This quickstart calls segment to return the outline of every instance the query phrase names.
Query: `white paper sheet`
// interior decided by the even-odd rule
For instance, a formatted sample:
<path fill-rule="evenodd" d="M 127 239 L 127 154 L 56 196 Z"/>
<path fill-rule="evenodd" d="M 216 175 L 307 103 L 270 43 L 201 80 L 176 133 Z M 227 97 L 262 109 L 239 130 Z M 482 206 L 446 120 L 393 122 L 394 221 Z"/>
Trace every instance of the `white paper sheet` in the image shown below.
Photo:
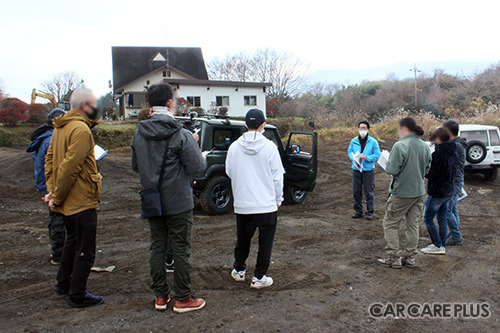
<path fill-rule="evenodd" d="M 362 172 L 363 170 L 363 163 L 360 157 L 362 154 L 359 152 L 355 152 L 357 153 L 351 153 L 352 155 L 353 160 L 353 164 L 358 171 Z"/>
<path fill-rule="evenodd" d="M 383 150 L 377 162 L 378 165 L 385 171 L 386 171 L 386 167 L 388 159 L 389 159 L 390 153 L 389 151 L 385 150 Z"/>
<path fill-rule="evenodd" d="M 462 188 L 462 190 L 460 194 L 459 195 L 458 201 L 460 201 L 467 198 L 468 196 L 467 191 L 466 193 L 465 188 Z"/>
<path fill-rule="evenodd" d="M 101 147 L 97 145 L 95 145 L 94 150 L 95 158 L 98 162 L 103 158 L 108 155 L 108 152 Z"/>

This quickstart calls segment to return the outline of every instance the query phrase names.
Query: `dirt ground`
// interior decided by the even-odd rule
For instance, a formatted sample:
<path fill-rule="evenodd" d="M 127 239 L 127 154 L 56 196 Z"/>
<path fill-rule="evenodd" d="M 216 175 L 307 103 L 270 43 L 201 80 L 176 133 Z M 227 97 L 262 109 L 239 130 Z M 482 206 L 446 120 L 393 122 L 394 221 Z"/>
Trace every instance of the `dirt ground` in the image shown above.
<path fill-rule="evenodd" d="M 348 140 L 340 139 L 320 145 L 318 186 L 302 206 L 284 206 L 280 211 L 272 264 L 268 274 L 275 279 L 275 285 L 263 291 L 250 290 L 248 283 L 238 284 L 231 279 L 232 252 L 235 241 L 235 220 L 233 214 L 222 216 L 206 216 L 196 207 L 193 240 L 193 266 L 192 281 L 195 295 L 207 299 L 207 306 L 204 310 L 186 314 L 160 313 L 153 310 L 153 295 L 149 289 L 148 254 L 149 242 L 148 225 L 139 219 L 138 177 L 130 170 L 127 149 L 115 150 L 99 164 L 104 177 L 102 203 L 99 209 L 97 266 L 117 266 L 113 273 L 92 273 L 87 286 L 92 293 L 105 296 L 105 305 L 83 310 L 68 309 L 64 299 L 54 295 L 53 288 L 57 269 L 49 264 L 49 241 L 47 233 L 47 209 L 34 189 L 33 169 L 30 156 L 21 150 L 0 148 L 0 330 L 6 332 L 73 331 L 84 332 L 112 331 L 149 332 L 165 331 L 180 332 L 324 332 L 328 331 L 381 332 L 500 332 L 498 311 L 499 291 L 500 181 L 486 182 L 480 177 L 467 177 L 465 187 L 471 196 L 459 204 L 465 246 L 451 248 L 446 256 L 418 256 L 417 269 L 388 270 L 376 265 L 375 259 L 384 253 L 382 222 L 389 177 L 377 168 L 376 177 L 376 220 L 351 220 L 352 210 L 351 173 L 346 153 Z M 489 302 L 494 310 L 490 318 L 473 320 L 459 319 L 373 319 L 368 316 L 367 309 L 372 302 Z M 430 242 L 425 227 L 421 224 L 419 246 L 425 246 Z M 248 263 L 252 269 L 256 255 L 253 251 Z M 387 142 L 382 145 L 389 149 L 391 144 Z"/>

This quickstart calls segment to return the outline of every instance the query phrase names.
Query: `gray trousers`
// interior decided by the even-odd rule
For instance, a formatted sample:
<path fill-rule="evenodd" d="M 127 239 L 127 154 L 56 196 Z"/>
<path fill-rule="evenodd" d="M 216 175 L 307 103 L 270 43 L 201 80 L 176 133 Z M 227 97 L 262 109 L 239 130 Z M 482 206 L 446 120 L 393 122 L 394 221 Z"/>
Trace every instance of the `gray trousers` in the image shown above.
<path fill-rule="evenodd" d="M 355 212 L 362 215 L 363 213 L 363 207 L 362 203 L 363 195 L 364 190 L 366 201 L 366 215 L 373 215 L 374 211 L 374 170 L 369 171 L 361 172 L 357 170 L 353 170 L 353 188 L 354 208 Z"/>

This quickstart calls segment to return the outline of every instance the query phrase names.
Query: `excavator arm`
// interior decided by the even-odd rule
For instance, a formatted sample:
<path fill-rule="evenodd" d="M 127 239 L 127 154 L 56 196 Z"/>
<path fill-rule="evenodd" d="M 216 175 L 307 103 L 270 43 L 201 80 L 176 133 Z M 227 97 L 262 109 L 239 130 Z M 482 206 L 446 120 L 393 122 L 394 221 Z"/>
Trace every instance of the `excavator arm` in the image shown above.
<path fill-rule="evenodd" d="M 50 101 L 52 105 L 52 109 L 56 108 L 58 107 L 58 103 L 55 97 L 55 96 L 52 95 L 48 93 L 42 91 L 38 91 L 35 89 L 32 90 L 31 99 L 31 103 L 34 104 L 35 104 L 37 96 L 38 97 L 44 98 Z"/>

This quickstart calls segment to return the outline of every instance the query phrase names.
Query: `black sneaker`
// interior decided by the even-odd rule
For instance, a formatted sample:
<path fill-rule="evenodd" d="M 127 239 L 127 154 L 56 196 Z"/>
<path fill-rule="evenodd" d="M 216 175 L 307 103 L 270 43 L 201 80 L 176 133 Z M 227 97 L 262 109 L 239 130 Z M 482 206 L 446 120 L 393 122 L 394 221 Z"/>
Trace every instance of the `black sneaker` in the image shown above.
<path fill-rule="evenodd" d="M 59 296 L 67 296 L 69 292 L 69 288 L 64 288 L 57 285 L 55 287 L 55 294 Z"/>
<path fill-rule="evenodd" d="M 366 214 L 365 217 L 365 219 L 369 220 L 373 220 L 374 217 L 373 214 Z"/>
<path fill-rule="evenodd" d="M 446 242 L 446 246 L 459 246 L 463 245 L 463 239 L 457 239 L 450 237 L 449 237 Z"/>
<path fill-rule="evenodd" d="M 67 300 L 69 307 L 74 308 L 83 308 L 100 305 L 104 303 L 104 298 L 101 296 L 95 296 L 87 292 L 83 297 L 76 299 L 72 297 L 67 297 Z"/>
<path fill-rule="evenodd" d="M 357 213 L 356 213 L 351 217 L 354 219 L 358 219 L 363 217 L 363 214 Z"/>
<path fill-rule="evenodd" d="M 166 271 L 167 273 L 172 272 L 174 272 L 175 264 L 174 260 L 173 259 L 171 263 L 166 262 Z"/>

